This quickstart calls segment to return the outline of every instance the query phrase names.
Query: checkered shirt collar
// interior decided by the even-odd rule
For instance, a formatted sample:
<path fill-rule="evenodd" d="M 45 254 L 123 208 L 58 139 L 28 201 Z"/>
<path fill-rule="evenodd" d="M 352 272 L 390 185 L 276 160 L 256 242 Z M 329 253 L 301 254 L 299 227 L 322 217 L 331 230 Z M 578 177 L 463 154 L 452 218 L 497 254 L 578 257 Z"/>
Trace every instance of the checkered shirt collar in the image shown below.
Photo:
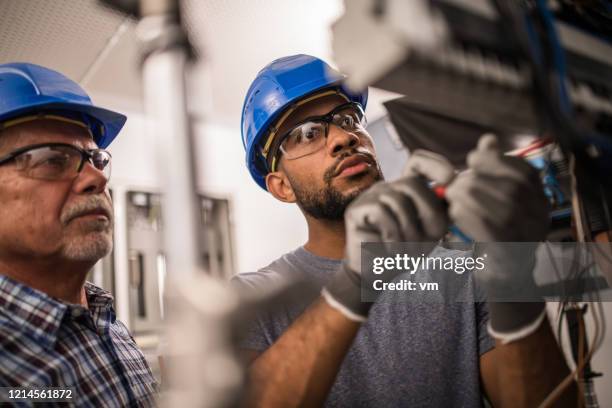
<path fill-rule="evenodd" d="M 4 275 L 0 275 L 0 313 L 5 312 L 9 318 L 23 331 L 28 333 L 47 348 L 52 348 L 57 339 L 57 334 L 66 313 L 71 309 L 85 309 L 82 305 L 67 304 L 40 291 L 27 286 Z M 113 298 L 110 293 L 87 282 L 85 288 L 90 312 L 97 314 L 97 311 L 112 304 Z"/>

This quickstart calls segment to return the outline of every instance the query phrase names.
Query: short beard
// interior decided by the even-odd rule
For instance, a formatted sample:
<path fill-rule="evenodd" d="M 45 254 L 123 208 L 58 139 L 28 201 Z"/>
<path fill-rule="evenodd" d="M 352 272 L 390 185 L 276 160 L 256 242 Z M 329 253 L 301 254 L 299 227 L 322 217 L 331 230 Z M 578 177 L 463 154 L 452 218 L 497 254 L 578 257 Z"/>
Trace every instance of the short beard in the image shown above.
<path fill-rule="evenodd" d="M 63 256 L 67 259 L 74 261 L 79 261 L 96 262 L 111 252 L 113 247 L 112 240 L 105 237 L 86 237 L 78 240 L 78 242 L 70 242 L 63 248 Z"/>
<path fill-rule="evenodd" d="M 105 225 L 95 221 L 89 222 L 81 221 L 81 232 L 68 237 L 63 249 L 63 256 L 67 259 L 75 261 L 91 261 L 95 262 L 107 255 L 111 252 L 113 247 L 112 232 L 112 225 Z"/>
<path fill-rule="evenodd" d="M 70 226 L 71 230 L 66 236 L 66 242 L 63 249 L 63 256 L 68 259 L 75 261 L 97 261 L 110 253 L 113 247 L 112 235 L 113 227 L 113 216 L 111 204 L 103 195 L 91 195 L 64 209 L 60 217 L 60 219 L 66 228 L 76 216 L 86 211 L 101 208 L 105 209 L 109 216 L 108 222 L 101 222 L 98 220 L 81 220 L 75 225 Z"/>
<path fill-rule="evenodd" d="M 316 219 L 331 221 L 343 221 L 346 208 L 350 203 L 369 187 L 368 185 L 349 194 L 344 195 L 336 188 L 331 183 L 334 177 L 336 166 L 335 164 L 325 172 L 324 177 L 325 187 L 319 191 L 312 191 L 304 187 L 287 173 L 288 177 L 296 197 L 296 202 L 303 212 Z M 383 179 L 380 169 L 376 164 L 374 178 L 374 182 L 378 181 Z M 351 177 L 352 180 L 356 180 L 370 176 L 366 172 Z M 351 154 L 347 154 L 339 158 L 337 162 L 338 163 Z"/>

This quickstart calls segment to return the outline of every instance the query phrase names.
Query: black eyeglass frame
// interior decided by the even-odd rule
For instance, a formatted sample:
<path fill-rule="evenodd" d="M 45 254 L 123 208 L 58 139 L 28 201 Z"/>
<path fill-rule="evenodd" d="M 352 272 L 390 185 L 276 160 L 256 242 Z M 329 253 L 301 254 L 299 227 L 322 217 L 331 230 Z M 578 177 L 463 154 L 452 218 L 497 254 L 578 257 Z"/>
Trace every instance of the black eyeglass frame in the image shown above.
<path fill-rule="evenodd" d="M 331 111 L 324 115 L 308 117 L 294 125 L 287 131 L 280 136 L 275 144 L 276 146 L 274 154 L 272 156 L 278 161 L 280 157 L 280 153 L 282 152 L 281 147 L 286 138 L 297 128 L 309 122 L 325 123 L 325 139 L 327 139 L 329 132 L 329 125 L 333 124 L 333 117 L 339 112 L 347 109 L 348 108 L 353 108 L 358 112 L 360 123 L 366 116 L 363 107 L 357 102 L 348 102 L 338 106 Z"/>
<path fill-rule="evenodd" d="M 0 165 L 3 165 L 15 159 L 21 155 L 31 150 L 46 147 L 63 147 L 75 150 L 81 154 L 81 161 L 75 174 L 79 174 L 82 170 L 86 161 L 90 162 L 96 170 L 103 172 L 103 169 L 98 169 L 93 162 L 94 155 L 98 152 L 103 152 L 107 154 L 109 158 L 109 166 L 112 159 L 111 153 L 104 149 L 96 148 L 98 149 L 85 149 L 66 143 L 45 143 L 41 144 L 37 144 L 25 146 L 14 150 L 0 158 Z"/>

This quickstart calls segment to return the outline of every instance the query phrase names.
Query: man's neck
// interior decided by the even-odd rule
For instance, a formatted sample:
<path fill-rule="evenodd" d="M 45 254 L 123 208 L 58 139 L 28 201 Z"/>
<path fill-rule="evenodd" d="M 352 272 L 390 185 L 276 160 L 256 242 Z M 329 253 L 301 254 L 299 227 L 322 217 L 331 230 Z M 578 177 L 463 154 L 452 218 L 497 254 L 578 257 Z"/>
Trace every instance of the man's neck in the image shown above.
<path fill-rule="evenodd" d="M 89 263 L 82 263 L 78 262 L 61 265 L 44 260 L 14 261 L 16 260 L 7 261 L 0 258 L 0 274 L 4 275 L 32 288 L 43 292 L 50 296 L 68 303 L 76 304 L 80 304 L 87 307 L 87 302 L 85 294 L 84 285 L 87 273 L 93 265 Z"/>
<path fill-rule="evenodd" d="M 306 216 L 308 227 L 308 240 L 304 246 L 304 248 L 313 254 L 319 256 L 334 259 L 343 259 L 345 255 L 345 228 L 343 219 L 339 221 L 319 220 Z"/>

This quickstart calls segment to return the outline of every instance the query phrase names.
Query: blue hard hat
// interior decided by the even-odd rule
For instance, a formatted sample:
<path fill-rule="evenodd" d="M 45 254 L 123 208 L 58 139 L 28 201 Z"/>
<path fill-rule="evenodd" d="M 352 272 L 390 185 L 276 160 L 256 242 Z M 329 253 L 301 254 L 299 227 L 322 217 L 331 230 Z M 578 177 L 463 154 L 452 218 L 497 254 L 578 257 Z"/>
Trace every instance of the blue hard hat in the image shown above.
<path fill-rule="evenodd" d="M 40 112 L 52 111 L 60 114 L 64 112 L 68 115 L 85 115 L 84 122 L 90 126 L 94 140 L 99 147 L 104 148 L 108 146 L 121 130 L 127 119 L 124 115 L 108 110 L 94 106 L 86 92 L 76 83 L 58 72 L 38 65 L 27 63 L 11 63 L 7 64 L 0 64 L 0 124 L 8 120 Z"/>
<path fill-rule="evenodd" d="M 246 95 L 242 111 L 241 129 L 243 145 L 246 151 L 246 163 L 250 173 L 259 186 L 266 190 L 265 177 L 269 171 L 266 159 L 262 153 L 262 142 L 269 129 L 285 110 L 298 101 L 309 95 L 331 88 L 336 88 L 351 101 L 359 103 L 365 109 L 368 95 L 367 89 L 361 93 L 355 93 L 346 88 L 343 83 L 344 75 L 333 69 L 321 59 L 307 55 L 299 54 L 278 59 L 270 63 L 259 72 L 250 87 Z"/>

